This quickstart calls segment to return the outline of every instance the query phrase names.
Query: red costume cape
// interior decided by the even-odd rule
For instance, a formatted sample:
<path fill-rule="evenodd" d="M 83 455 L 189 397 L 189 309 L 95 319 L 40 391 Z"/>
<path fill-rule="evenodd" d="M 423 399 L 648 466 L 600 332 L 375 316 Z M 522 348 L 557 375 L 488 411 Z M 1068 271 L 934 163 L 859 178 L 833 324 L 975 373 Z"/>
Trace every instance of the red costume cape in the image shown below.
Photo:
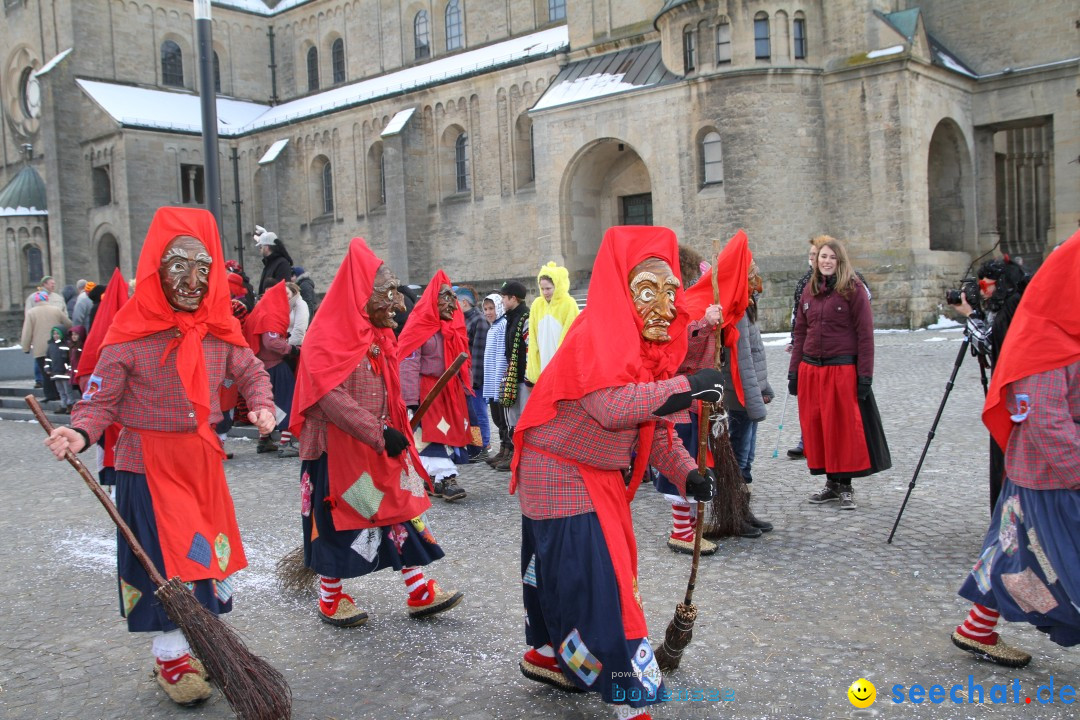
<path fill-rule="evenodd" d="M 672 341 L 664 344 L 646 341 L 641 334 L 645 323 L 635 308 L 629 285 L 629 272 L 643 260 L 656 257 L 668 263 L 675 277 L 679 277 L 678 246 L 674 233 L 667 228 L 650 226 L 611 227 L 605 234 L 594 264 L 586 306 L 571 326 L 563 342 L 534 387 L 518 425 L 519 431 L 545 424 L 556 417 L 558 401 L 576 400 L 599 389 L 671 379 L 687 353 L 687 318 L 681 286 L 676 291 L 676 317 L 668 329 Z M 637 565 L 636 544 L 629 506 L 647 466 L 656 427 L 655 421 L 639 424 L 637 455 L 629 488 L 625 487 L 620 472 L 599 470 L 575 462 L 583 478 L 606 541 L 617 580 L 625 637 L 642 638 L 648 633 L 637 590 Z M 520 452 L 514 455 L 511 493 L 515 490 Z M 671 443 L 671 424 L 666 422 Z"/>
<path fill-rule="evenodd" d="M 1080 359 L 1080 278 L 1080 230 L 1067 241 L 1051 253 L 1033 277 L 1025 291 L 1010 325 L 989 388 L 982 415 L 983 421 L 1000 447 L 1007 448 L 1013 424 L 1007 404 L 1009 384 L 1025 377 L 1072 364 Z"/>
<path fill-rule="evenodd" d="M 169 329 L 176 332 L 160 361 L 175 351 L 178 376 L 195 411 L 197 431 L 193 433 L 157 432 L 125 428 L 140 435 L 144 461 L 167 577 L 178 576 L 185 581 L 211 578 L 221 580 L 247 565 L 221 460 L 225 456 L 209 423 L 211 389 L 206 371 L 202 340 L 209 333 L 230 344 L 246 347 L 238 321 L 233 317 L 220 240 L 213 215 L 203 209 L 162 207 L 155 213 L 142 248 L 136 274 L 136 292 L 116 315 L 101 346 L 134 341 Z M 178 236 L 190 236 L 201 240 L 212 259 L 206 295 L 195 313 L 174 310 L 165 298 L 158 273 L 165 247 Z M 197 534 L 212 546 L 212 559 L 208 568 L 187 555 Z"/>
<path fill-rule="evenodd" d="M 738 361 L 737 343 L 739 335 L 736 325 L 745 313 L 749 304 L 748 272 L 752 259 L 745 230 L 740 229 L 728 242 L 718 256 L 714 267 L 705 273 L 686 293 L 686 308 L 692 322 L 703 317 L 708 306 L 714 304 L 714 296 L 712 286 L 712 272 L 716 272 L 723 318 L 721 328 L 724 346 L 729 349 L 728 360 L 735 392 L 740 403 L 746 406 Z"/>
<path fill-rule="evenodd" d="M 453 286 L 443 270 L 438 270 L 411 312 L 398 340 L 400 358 L 406 358 L 437 332 L 442 332 L 445 367 L 449 367 L 461 352 L 469 353 L 469 341 L 463 313 L 456 305 L 450 321 L 440 319 L 438 308 L 438 296 L 442 285 Z M 471 360 L 466 360 L 458 374 L 462 385 L 450 383 L 436 398 L 422 420 L 422 436 L 425 441 L 442 443 L 457 447 L 464 447 L 472 442 L 468 427 L 468 411 L 464 394 L 472 395 Z M 420 375 L 420 402 L 438 379 Z"/>
<path fill-rule="evenodd" d="M 289 300 L 285 283 L 277 283 L 265 293 L 248 316 L 242 326 L 242 331 L 247 343 L 256 355 L 261 351 L 261 334 L 269 332 L 285 335 L 288 331 L 290 316 Z"/>
<path fill-rule="evenodd" d="M 75 376 L 81 389 L 84 389 L 85 381 L 93 372 L 99 356 L 102 343 L 116 315 L 128 300 L 128 285 L 119 268 L 116 268 L 107 284 L 96 314 L 94 323 L 84 341 L 83 350 Z"/>
<path fill-rule="evenodd" d="M 305 337 L 294 390 L 290 430 L 297 438 L 301 435 L 308 410 L 330 391 L 342 384 L 358 365 L 366 360 L 383 379 L 387 391 L 388 424 L 410 438 L 409 449 L 393 459 L 332 425 L 328 425 L 327 449 L 332 515 L 337 530 L 357 529 L 403 522 L 419 516 L 431 505 L 422 486 L 428 480 L 411 439 L 407 410 L 401 397 L 397 343 L 392 329 L 372 326 L 365 307 L 372 294 L 375 274 L 384 263 L 368 247 L 362 238 L 354 238 Z M 373 345 L 379 348 L 378 354 L 372 352 Z"/>

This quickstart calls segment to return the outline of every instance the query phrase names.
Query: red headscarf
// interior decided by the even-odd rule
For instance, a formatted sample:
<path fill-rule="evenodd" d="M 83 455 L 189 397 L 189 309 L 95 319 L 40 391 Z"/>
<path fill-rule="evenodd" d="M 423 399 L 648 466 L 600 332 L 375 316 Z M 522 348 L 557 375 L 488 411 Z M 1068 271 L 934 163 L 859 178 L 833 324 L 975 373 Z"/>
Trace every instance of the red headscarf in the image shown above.
<path fill-rule="evenodd" d="M 433 336 L 437 331 L 441 331 L 443 336 L 445 361 L 448 367 L 461 352 L 469 353 L 469 341 L 463 313 L 456 305 L 451 320 L 445 321 L 440 318 L 438 308 L 438 295 L 443 285 L 452 287 L 450 280 L 443 270 L 438 270 L 433 277 L 409 315 L 408 320 L 398 339 L 399 358 L 406 358 Z M 467 393 L 472 395 L 471 359 L 465 362 L 459 373 Z"/>
<path fill-rule="evenodd" d="M 1080 359 L 1080 275 L 1080 230 L 1053 252 L 1035 274 L 1025 291 L 1010 325 L 994 371 L 982 414 L 983 421 L 1000 447 L 1006 449 L 1013 425 L 1006 402 L 1008 385 L 1019 379 L 1071 364 Z"/>
<path fill-rule="evenodd" d="M 365 307 L 373 291 L 374 278 L 383 261 L 372 252 L 362 238 L 353 238 L 342 264 L 333 279 L 324 300 L 305 335 L 294 391 L 290 431 L 297 437 L 302 431 L 307 411 L 332 389 L 340 385 L 358 366 L 374 342 L 386 355 L 387 362 L 383 364 L 388 406 L 395 428 L 408 428 L 407 412 L 401 397 L 397 353 L 397 342 L 392 329 L 372 326 Z"/>
<path fill-rule="evenodd" d="M 261 349 L 261 337 L 263 333 L 272 332 L 281 335 L 287 334 L 290 320 L 290 308 L 286 285 L 279 282 L 267 290 L 251 312 L 247 316 L 243 325 L 243 334 L 252 351 L 257 355 Z"/>
<path fill-rule="evenodd" d="M 673 340 L 667 343 L 656 343 L 645 340 L 642 335 L 644 323 L 634 304 L 629 285 L 629 273 L 637 265 L 650 257 L 666 261 L 675 276 L 679 277 L 678 245 L 674 233 L 668 228 L 653 226 L 618 226 L 607 229 L 594 264 L 586 306 L 569 329 L 561 346 L 547 366 L 533 389 L 517 427 L 519 431 L 545 424 L 556 416 L 556 402 L 579 399 L 599 389 L 659 381 L 673 377 L 686 354 L 688 344 L 686 330 L 688 321 L 681 288 L 676 291 L 676 317 L 667 331 Z M 648 422 L 639 427 L 638 457 L 631 486 L 636 485 L 647 464 L 656 422 Z"/>
<path fill-rule="evenodd" d="M 737 343 L 739 335 L 736 325 L 745 313 L 749 304 L 749 292 L 748 273 L 752 258 L 748 245 L 748 239 L 744 230 L 740 229 L 728 242 L 717 257 L 715 268 L 708 270 L 686 293 L 686 308 L 691 320 L 697 320 L 703 317 L 708 306 L 714 304 L 714 295 L 712 287 L 712 272 L 716 272 L 719 291 L 719 303 L 722 309 L 723 318 L 721 329 L 724 344 L 729 350 L 728 360 L 735 392 L 740 403 L 745 404 L 738 359 Z"/>
<path fill-rule="evenodd" d="M 210 407 L 210 391 L 201 341 L 208 333 L 232 345 L 247 347 L 239 323 L 232 313 L 224 260 L 216 223 L 211 213 L 203 209 L 163 207 L 155 213 L 142 248 L 136 273 L 136 292 L 115 316 L 102 345 L 107 345 L 140 339 L 162 331 L 176 329 L 179 333 L 169 344 L 161 360 L 175 350 L 178 374 L 189 399 L 195 407 L 199 428 L 207 424 Z M 194 313 L 175 310 L 166 300 L 158 274 L 162 256 L 167 245 L 178 236 L 191 236 L 201 241 L 212 259 L 207 295 Z"/>
<path fill-rule="evenodd" d="M 95 368 L 100 352 L 102 342 L 111 326 L 114 317 L 120 309 L 128 301 L 128 285 L 119 268 L 116 268 L 108 282 L 105 292 L 99 304 L 94 323 L 83 344 L 83 350 L 74 376 L 77 380 L 92 374 Z"/>

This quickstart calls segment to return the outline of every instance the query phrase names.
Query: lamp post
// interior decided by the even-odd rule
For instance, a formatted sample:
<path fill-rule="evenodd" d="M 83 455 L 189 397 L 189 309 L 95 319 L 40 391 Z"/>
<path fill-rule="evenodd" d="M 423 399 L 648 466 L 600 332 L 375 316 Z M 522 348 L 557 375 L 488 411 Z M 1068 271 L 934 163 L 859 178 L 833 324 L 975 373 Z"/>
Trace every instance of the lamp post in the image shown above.
<path fill-rule="evenodd" d="M 216 103 L 216 91 L 213 75 L 213 58 L 211 8 L 210 0 L 194 0 L 194 4 L 198 50 L 198 64 L 204 155 L 204 175 L 206 207 L 213 215 L 220 231 L 222 227 Z"/>

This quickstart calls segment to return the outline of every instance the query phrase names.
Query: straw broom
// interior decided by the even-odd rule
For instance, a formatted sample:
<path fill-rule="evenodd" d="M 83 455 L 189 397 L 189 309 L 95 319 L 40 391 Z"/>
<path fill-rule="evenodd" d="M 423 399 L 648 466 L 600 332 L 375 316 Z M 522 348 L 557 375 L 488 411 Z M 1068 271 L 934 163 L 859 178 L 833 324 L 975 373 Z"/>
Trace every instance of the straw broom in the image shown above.
<path fill-rule="evenodd" d="M 683 603 L 677 604 L 674 615 L 666 630 L 663 643 L 654 652 L 654 656 L 662 672 L 671 672 L 678 668 L 684 651 L 692 639 L 693 627 L 698 611 L 692 600 L 699 565 L 701 541 L 704 527 L 705 503 L 698 501 L 694 545 L 691 571 Z M 701 420 L 698 427 L 698 472 L 704 476 L 707 472 L 707 454 L 708 422 L 707 403 L 701 402 L 699 411 Z"/>
<path fill-rule="evenodd" d="M 318 574 L 304 564 L 304 549 L 302 544 L 285 555 L 276 563 L 275 570 L 278 586 L 284 590 L 300 593 L 312 593 L 320 580 Z M 410 430 L 414 431 L 419 425 L 423 416 L 433 403 L 435 399 L 458 372 L 468 357 L 467 353 L 462 352 L 440 377 L 414 414 L 410 422 Z"/>
<path fill-rule="evenodd" d="M 705 521 L 704 536 L 711 540 L 740 535 L 744 519 L 749 511 L 749 498 L 741 472 L 730 442 L 727 418 L 722 402 L 717 404 L 717 417 L 710 419 L 706 414 L 699 417 L 699 423 L 712 425 L 710 436 L 710 449 L 713 455 L 716 489 L 712 500 L 709 505 L 709 519 Z M 723 366 L 723 317 L 717 327 L 714 367 L 720 370 Z M 717 272 L 715 267 L 712 273 L 712 284 L 714 303 L 720 302 Z M 715 253 L 719 255 L 718 241 Z"/>
<path fill-rule="evenodd" d="M 103 506 L 151 580 L 158 588 L 155 593 L 170 620 L 181 629 L 196 656 L 203 662 L 211 681 L 218 685 L 236 715 L 244 720 L 286 720 L 291 717 L 292 692 L 283 676 L 265 661 L 250 652 L 236 633 L 199 603 L 178 577 L 166 581 L 156 568 L 108 496 L 81 461 L 69 449 L 64 457 L 76 470 Z M 51 434 L 53 427 L 34 396 L 27 395 L 25 401 L 46 433 Z"/>

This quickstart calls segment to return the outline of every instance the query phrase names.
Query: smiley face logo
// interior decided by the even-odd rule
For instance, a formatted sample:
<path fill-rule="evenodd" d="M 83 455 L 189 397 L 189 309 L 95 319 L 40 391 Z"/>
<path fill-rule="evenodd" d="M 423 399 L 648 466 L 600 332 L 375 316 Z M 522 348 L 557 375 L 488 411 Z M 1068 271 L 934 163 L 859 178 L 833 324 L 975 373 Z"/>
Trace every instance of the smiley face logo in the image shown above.
<path fill-rule="evenodd" d="M 863 709 L 868 707 L 874 703 L 876 699 L 876 690 L 875 686 L 864 678 L 860 678 L 851 685 L 848 690 L 848 697 L 852 705 L 857 708 Z"/>

